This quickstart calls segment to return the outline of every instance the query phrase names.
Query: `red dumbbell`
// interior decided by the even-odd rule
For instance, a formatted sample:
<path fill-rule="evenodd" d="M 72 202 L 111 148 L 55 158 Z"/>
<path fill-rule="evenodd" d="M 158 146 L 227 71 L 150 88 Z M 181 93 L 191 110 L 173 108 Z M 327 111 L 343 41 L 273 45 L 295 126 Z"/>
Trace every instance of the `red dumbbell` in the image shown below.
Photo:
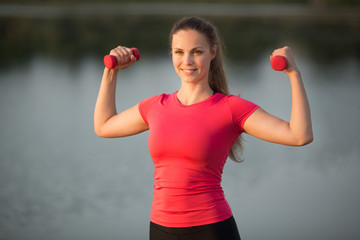
<path fill-rule="evenodd" d="M 104 58 L 104 64 L 107 68 L 111 69 L 115 67 L 116 67 L 117 63 L 117 60 L 115 56 L 111 55 L 106 55 Z M 137 62 L 140 58 L 140 54 L 138 49 L 136 48 L 131 48 L 131 49 L 133 52 L 133 54 L 137 60 Z"/>
<path fill-rule="evenodd" d="M 271 60 L 271 66 L 274 70 L 278 71 L 282 71 L 286 69 L 287 67 L 287 61 L 285 57 L 278 55 L 276 56 L 274 56 Z"/>

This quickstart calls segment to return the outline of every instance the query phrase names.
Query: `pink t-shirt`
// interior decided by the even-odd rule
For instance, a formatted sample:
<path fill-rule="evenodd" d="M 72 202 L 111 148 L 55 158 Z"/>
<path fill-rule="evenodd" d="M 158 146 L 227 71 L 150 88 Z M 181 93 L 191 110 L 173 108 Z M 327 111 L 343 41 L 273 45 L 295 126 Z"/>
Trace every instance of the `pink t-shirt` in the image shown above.
<path fill-rule="evenodd" d="M 221 183 L 223 168 L 231 148 L 243 130 L 244 122 L 258 106 L 241 98 L 231 95 L 224 95 L 217 93 L 205 100 L 189 106 L 182 105 L 178 100 L 175 93 L 152 96 L 140 102 L 139 107 L 140 114 L 149 127 L 149 139 L 148 143 L 151 156 L 155 166 L 153 202 L 151 213 L 151 221 L 157 224 L 168 227 L 187 227 L 215 223 L 231 217 L 232 213 L 222 190 Z"/>

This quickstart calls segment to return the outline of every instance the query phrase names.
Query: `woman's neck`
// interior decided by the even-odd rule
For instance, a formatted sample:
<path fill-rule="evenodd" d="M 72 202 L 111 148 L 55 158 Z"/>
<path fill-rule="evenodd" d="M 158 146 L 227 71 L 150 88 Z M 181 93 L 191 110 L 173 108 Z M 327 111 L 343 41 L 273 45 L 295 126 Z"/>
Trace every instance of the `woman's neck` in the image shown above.
<path fill-rule="evenodd" d="M 209 85 L 204 86 L 196 85 L 182 85 L 178 92 L 177 93 L 177 97 L 181 104 L 186 105 L 191 105 L 202 101 L 208 98 L 214 94 L 214 92 L 210 87 Z"/>

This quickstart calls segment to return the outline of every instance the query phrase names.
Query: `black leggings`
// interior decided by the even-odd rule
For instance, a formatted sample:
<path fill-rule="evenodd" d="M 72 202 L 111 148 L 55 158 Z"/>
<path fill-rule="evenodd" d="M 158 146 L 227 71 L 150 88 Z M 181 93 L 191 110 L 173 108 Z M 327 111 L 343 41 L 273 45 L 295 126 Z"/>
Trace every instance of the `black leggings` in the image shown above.
<path fill-rule="evenodd" d="M 192 227 L 178 228 L 166 227 L 150 222 L 150 240 L 240 240 L 240 237 L 234 217 L 228 219 L 220 222 L 204 225 Z"/>

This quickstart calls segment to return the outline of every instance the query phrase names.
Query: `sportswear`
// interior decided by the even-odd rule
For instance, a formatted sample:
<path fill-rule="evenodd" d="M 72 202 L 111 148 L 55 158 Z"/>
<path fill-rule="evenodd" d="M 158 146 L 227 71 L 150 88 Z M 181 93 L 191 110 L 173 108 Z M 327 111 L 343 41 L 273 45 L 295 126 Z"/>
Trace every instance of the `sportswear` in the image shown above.
<path fill-rule="evenodd" d="M 175 92 L 171 94 L 163 94 L 154 96 L 141 101 L 138 106 L 140 114 L 149 127 L 149 137 L 148 141 L 149 149 L 155 168 L 153 200 L 151 212 L 151 222 L 168 227 L 186 227 L 203 225 L 222 221 L 231 217 L 232 213 L 224 195 L 221 185 L 221 180 L 223 169 L 231 148 L 243 130 L 244 121 L 259 107 L 255 104 L 236 96 L 217 93 L 198 103 L 186 106 L 180 103 Z"/>
<path fill-rule="evenodd" d="M 172 228 L 166 227 L 150 222 L 150 230 L 149 232 L 150 240 L 205 240 L 241 240 L 240 236 L 235 219 L 231 216 L 229 219 L 211 224 L 202 225 L 200 226 L 180 228 Z"/>

